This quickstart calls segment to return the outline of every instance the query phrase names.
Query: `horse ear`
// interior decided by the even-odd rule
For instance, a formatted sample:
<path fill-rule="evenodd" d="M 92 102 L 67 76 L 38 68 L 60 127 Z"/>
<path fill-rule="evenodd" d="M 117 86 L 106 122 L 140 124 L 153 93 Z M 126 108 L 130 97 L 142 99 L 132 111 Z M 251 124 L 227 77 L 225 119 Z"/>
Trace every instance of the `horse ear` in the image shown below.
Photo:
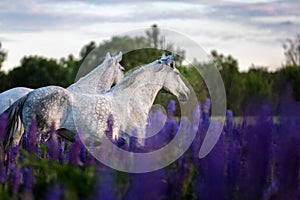
<path fill-rule="evenodd" d="M 175 65 L 175 61 L 173 59 L 173 62 L 172 60 L 170 64 L 171 68 L 175 69 L 176 68 Z"/>
<path fill-rule="evenodd" d="M 111 57 L 110 53 L 108 51 L 105 58 L 106 59 L 110 59 Z"/>
<path fill-rule="evenodd" d="M 121 62 L 122 58 L 122 51 L 120 51 L 116 59 L 117 62 Z"/>

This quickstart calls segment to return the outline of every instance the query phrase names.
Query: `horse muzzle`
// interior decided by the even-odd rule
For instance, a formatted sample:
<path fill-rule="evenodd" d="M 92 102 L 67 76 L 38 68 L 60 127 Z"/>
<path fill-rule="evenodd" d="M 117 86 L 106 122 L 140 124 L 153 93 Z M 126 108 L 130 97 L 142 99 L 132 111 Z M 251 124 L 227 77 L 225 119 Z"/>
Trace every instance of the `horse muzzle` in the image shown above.
<path fill-rule="evenodd" d="M 190 95 L 190 91 L 187 87 L 185 91 L 180 93 L 179 96 L 179 101 L 184 102 L 186 102 L 188 99 Z"/>

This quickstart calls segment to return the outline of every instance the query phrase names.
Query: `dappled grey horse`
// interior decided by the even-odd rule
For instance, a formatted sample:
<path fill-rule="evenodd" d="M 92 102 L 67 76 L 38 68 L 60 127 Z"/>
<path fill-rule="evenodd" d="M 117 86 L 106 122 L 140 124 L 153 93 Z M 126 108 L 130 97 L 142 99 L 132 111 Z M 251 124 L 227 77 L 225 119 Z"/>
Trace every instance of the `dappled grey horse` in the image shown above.
<path fill-rule="evenodd" d="M 124 75 L 124 68 L 119 63 L 123 57 L 121 52 L 116 56 L 112 58 L 108 52 L 105 59 L 102 64 L 70 86 L 66 89 L 58 86 L 50 86 L 37 89 L 29 93 L 14 103 L 9 109 L 5 111 L 8 115 L 8 129 L 4 146 L 6 148 L 12 144 L 18 144 L 24 132 L 22 129 L 24 126 L 25 132 L 28 132 L 33 117 L 36 119 L 39 136 L 42 133 L 49 133 L 52 123 L 54 123 L 55 128 L 61 136 L 65 137 L 70 140 L 74 139 L 75 131 L 75 127 L 68 127 L 62 126 L 66 120 L 66 117 L 69 121 L 72 117 L 72 110 L 69 103 L 72 98 L 73 94 L 81 93 L 88 94 L 100 94 L 110 89 L 113 84 L 121 81 Z M 70 132 L 71 129 L 74 132 Z"/>
<path fill-rule="evenodd" d="M 110 114 L 113 118 L 113 126 L 112 139 L 115 140 L 119 138 L 122 132 L 138 137 L 138 142 L 142 147 L 144 144 L 144 139 L 146 135 L 146 127 L 149 111 L 154 101 L 156 96 L 161 89 L 168 91 L 180 99 L 180 101 L 185 101 L 188 99 L 190 91 L 180 77 L 179 72 L 176 68 L 173 60 L 175 56 L 164 56 L 160 59 L 137 69 L 127 76 L 118 84 L 109 91 L 101 95 L 93 95 L 75 94 L 69 98 L 70 103 L 69 108 L 73 104 L 72 108 L 73 110 L 76 126 L 80 130 L 80 136 L 84 141 L 88 138 L 100 142 L 107 128 L 107 121 Z M 64 124 L 65 127 L 74 127 L 73 121 L 67 119 Z"/>

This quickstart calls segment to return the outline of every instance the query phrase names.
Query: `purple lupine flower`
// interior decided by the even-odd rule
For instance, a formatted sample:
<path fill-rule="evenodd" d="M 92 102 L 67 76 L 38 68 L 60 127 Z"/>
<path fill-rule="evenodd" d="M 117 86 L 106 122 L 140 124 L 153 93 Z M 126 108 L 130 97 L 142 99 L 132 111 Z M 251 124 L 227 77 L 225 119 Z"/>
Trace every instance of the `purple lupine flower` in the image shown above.
<path fill-rule="evenodd" d="M 65 139 L 61 138 L 60 137 L 59 144 L 59 158 L 58 156 L 59 163 L 63 163 L 65 159 L 65 151 L 64 153 L 65 145 Z"/>
<path fill-rule="evenodd" d="M 163 113 L 162 109 L 159 108 L 156 112 L 152 114 L 152 120 L 150 124 L 149 123 L 147 131 L 148 136 L 150 134 L 154 136 L 146 138 L 146 145 L 143 150 L 143 151 L 148 152 L 158 149 L 162 148 L 162 147 L 173 139 L 177 132 L 178 128 L 178 122 L 177 122 L 175 117 L 174 116 L 176 109 L 176 102 L 173 100 L 171 100 L 168 105 L 168 111 L 167 116 Z"/>
<path fill-rule="evenodd" d="M 31 124 L 30 123 L 29 133 L 28 131 L 26 141 L 26 145 L 25 147 L 29 154 L 31 154 L 35 152 L 37 148 L 37 123 L 36 119 L 33 118 Z"/>
<path fill-rule="evenodd" d="M 25 132 L 22 137 L 21 140 L 21 147 L 25 149 L 26 149 L 28 143 L 27 139 L 28 137 L 28 133 Z"/>
<path fill-rule="evenodd" d="M 175 118 L 169 118 L 171 119 L 167 119 L 163 127 L 158 133 L 151 137 L 147 138 L 147 144 L 149 147 L 149 149 L 147 149 L 147 153 L 148 152 L 162 148 L 162 147 L 172 139 L 173 139 L 174 135 L 174 131 L 175 129 L 177 130 L 176 122 Z"/>
<path fill-rule="evenodd" d="M 297 110 L 297 105 L 294 104 L 292 108 L 291 105 L 284 105 L 284 108 L 280 108 L 283 110 L 280 114 L 280 118 L 277 137 L 275 141 L 276 145 L 275 149 L 277 162 L 276 175 L 279 180 L 278 199 L 296 199 L 300 196 L 299 187 L 299 180 L 300 154 L 300 135 L 299 137 L 300 124 L 294 122 L 299 117 L 295 117 L 295 110 Z M 300 103 L 298 106 L 300 109 Z"/>
<path fill-rule="evenodd" d="M 159 140 L 161 144 L 162 143 L 165 143 L 166 137 L 166 135 L 162 133 L 164 128 L 165 123 L 167 119 L 167 117 L 164 113 L 162 109 L 159 107 L 156 112 L 152 112 L 151 123 L 150 121 L 147 125 L 146 133 L 147 137 L 145 140 L 146 146 L 147 147 L 151 148 L 147 150 L 150 150 L 148 151 L 154 150 L 159 148 L 159 145 L 156 140 Z"/>
<path fill-rule="evenodd" d="M 226 172 L 225 183 L 226 191 L 228 199 L 234 199 L 234 194 L 236 194 L 237 190 L 236 192 L 238 177 L 238 176 L 240 172 L 241 154 L 241 148 L 240 148 L 238 140 L 231 140 L 228 148 L 227 163 Z"/>
<path fill-rule="evenodd" d="M 33 199 L 33 187 L 35 180 L 32 167 L 28 167 L 30 168 L 24 168 L 23 171 L 23 175 L 24 191 L 24 199 L 29 200 Z"/>
<path fill-rule="evenodd" d="M 44 199 L 47 200 L 54 200 L 65 199 L 64 196 L 64 191 L 62 186 L 57 184 L 55 184 L 47 188 L 46 192 L 45 193 Z"/>
<path fill-rule="evenodd" d="M 273 127 L 272 129 L 273 124 L 266 121 L 260 120 L 254 125 L 248 127 L 245 134 L 243 148 L 247 153 L 243 159 L 244 163 L 241 167 L 238 183 L 239 192 L 243 195 L 243 199 L 247 197 L 249 199 L 260 199 L 263 197 L 263 193 L 264 187 L 268 181 L 268 177 L 270 177 L 271 170 L 270 166 L 272 141 Z"/>
<path fill-rule="evenodd" d="M 116 187 L 114 179 L 114 171 L 108 168 L 104 168 L 106 169 L 102 171 L 102 176 L 97 180 L 96 185 L 95 194 L 94 194 L 92 199 L 96 199 L 94 200 L 101 199 L 112 200 L 117 199 L 116 191 L 115 189 Z"/>
<path fill-rule="evenodd" d="M 45 153 L 42 148 L 38 148 L 37 151 L 37 153 L 38 157 L 43 158 L 45 158 L 46 155 L 44 155 Z M 39 141 L 41 145 L 45 144 L 46 133 L 45 135 L 45 133 L 41 133 L 40 136 L 40 141 Z"/>
<path fill-rule="evenodd" d="M 11 165 L 15 165 L 16 163 L 16 159 L 19 148 L 19 146 L 12 146 L 14 147 L 10 147 L 8 150 L 7 157 L 9 167 Z"/>
<path fill-rule="evenodd" d="M 91 166 L 95 164 L 95 157 L 93 155 L 93 153 L 92 155 L 89 151 L 87 154 L 86 166 Z"/>
<path fill-rule="evenodd" d="M 48 150 L 48 154 L 49 158 L 54 159 L 52 160 L 57 160 L 59 155 L 59 147 L 58 143 L 57 132 L 55 131 L 55 127 L 53 123 L 51 126 L 50 132 L 49 135 L 50 133 L 50 138 L 47 143 Z"/>
<path fill-rule="evenodd" d="M 164 111 L 161 107 L 159 107 L 156 112 L 155 115 L 156 122 L 157 121 L 165 121 L 166 119 L 166 115 Z"/>
<path fill-rule="evenodd" d="M 168 118 L 169 118 L 174 116 L 176 109 L 176 104 L 175 100 L 170 100 L 169 104 L 168 105 L 168 114 L 167 112 Z"/>
<path fill-rule="evenodd" d="M 136 151 L 136 147 L 138 146 L 137 142 L 138 143 L 137 137 L 131 136 L 129 140 L 129 149 L 130 151 L 135 152 Z"/>
<path fill-rule="evenodd" d="M 71 164 L 78 165 L 82 165 L 81 161 L 80 160 L 80 155 L 81 139 L 80 141 L 79 136 L 77 136 L 75 142 L 73 143 L 72 144 L 69 149 L 69 163 Z"/>
<path fill-rule="evenodd" d="M 197 132 L 199 128 L 199 124 L 201 116 L 201 106 L 199 102 L 196 105 L 196 106 L 193 112 L 192 125 L 192 130 L 196 132 L 196 130 Z"/>
<path fill-rule="evenodd" d="M 44 144 L 46 141 L 47 134 L 43 133 L 41 133 L 40 142 L 42 144 Z M 51 126 L 51 128 L 52 128 L 52 127 Z"/>
<path fill-rule="evenodd" d="M 226 113 L 226 122 L 224 128 L 224 130 L 228 136 L 232 139 L 234 139 L 235 138 L 234 133 L 234 128 L 233 113 L 231 110 L 227 110 Z"/>
<path fill-rule="evenodd" d="M 112 141 L 114 141 L 113 134 L 113 127 L 112 129 L 114 122 L 114 120 L 112 115 L 111 114 L 108 116 L 107 123 L 107 129 L 105 131 L 106 136 Z"/>
<path fill-rule="evenodd" d="M 190 135 L 190 131 L 192 126 L 189 121 L 187 117 L 185 117 L 185 116 L 181 118 L 181 122 L 179 127 L 178 128 L 174 134 L 173 132 L 174 137 L 177 133 L 177 131 L 184 136 L 180 137 L 178 137 L 176 142 L 179 148 L 179 152 L 183 152 L 182 151 L 182 147 L 185 146 L 189 146 L 188 142 L 189 140 Z M 173 130 L 175 131 L 174 128 Z M 178 153 L 180 154 L 182 153 Z"/>
<path fill-rule="evenodd" d="M 95 159 L 93 155 L 94 155 L 95 150 L 94 145 L 94 141 L 95 140 L 91 139 L 89 145 L 87 155 L 86 162 L 86 166 L 91 166 L 95 163 Z"/>
<path fill-rule="evenodd" d="M 6 183 L 7 175 L 7 169 L 3 162 L 4 161 L 0 162 L 0 184 L 2 184 Z"/>
<path fill-rule="evenodd" d="M 82 163 L 86 164 L 87 160 L 87 154 L 86 156 L 87 153 L 85 145 L 81 142 L 80 149 L 80 154 L 79 152 L 80 159 Z"/>
<path fill-rule="evenodd" d="M 277 199 L 299 199 L 300 194 L 299 187 L 300 186 L 299 179 L 300 157 L 300 136 L 299 132 L 300 128 L 299 118 L 300 108 L 300 103 L 295 101 L 293 97 L 293 90 L 290 85 L 287 86 L 291 88 L 284 88 L 283 95 L 280 99 L 279 116 L 279 122 L 276 127 L 277 133 L 274 137 L 275 150 L 276 154 L 275 157 L 277 162 L 275 166 L 275 173 L 274 177 L 278 180 L 279 184 L 277 195 L 276 194 Z"/>
<path fill-rule="evenodd" d="M 284 141 L 279 145 L 285 145 L 278 149 L 279 152 L 277 152 L 278 166 L 277 172 L 279 177 L 279 183 L 280 187 L 278 193 L 279 199 L 297 199 L 298 196 L 299 198 L 299 169 L 300 165 L 299 152 L 295 151 L 295 150 L 299 144 L 295 137 L 291 137 L 287 136 L 288 137 L 287 139 L 283 139 Z"/>
<path fill-rule="evenodd" d="M 18 193 L 21 183 L 21 178 L 22 174 L 21 172 L 21 168 L 17 166 L 14 166 L 12 167 L 11 168 L 10 182 L 10 186 L 12 193 L 12 195 L 14 199 L 17 199 Z"/>
<path fill-rule="evenodd" d="M 7 130 L 8 115 L 5 113 L 4 113 L 0 115 L 0 140 L 2 146 L 5 139 Z"/>
<path fill-rule="evenodd" d="M 132 174 L 131 177 L 131 185 L 126 195 L 123 199 L 127 200 L 134 199 L 175 199 L 169 196 L 167 192 L 168 190 L 168 186 L 165 180 L 167 179 L 165 171 L 165 169 L 161 169 L 153 172 Z M 174 190 L 173 193 L 175 192 Z"/>
<path fill-rule="evenodd" d="M 5 157 L 4 144 L 6 136 L 7 128 L 8 117 L 6 113 L 4 113 L 0 115 L 0 182 L 3 183 L 1 182 L 5 181 L 6 174 L 6 170 L 4 166 Z"/>
<path fill-rule="evenodd" d="M 246 129 L 247 125 L 247 118 L 248 117 L 244 116 L 242 122 L 241 128 L 244 130 Z"/>
<path fill-rule="evenodd" d="M 211 100 L 208 98 L 206 98 L 204 103 L 203 106 L 203 112 L 202 117 L 204 125 L 205 124 L 209 123 L 210 108 L 211 104 Z"/>
<path fill-rule="evenodd" d="M 175 118 L 171 118 L 173 119 L 168 119 L 165 124 L 166 131 L 165 129 L 166 135 L 168 138 L 166 142 L 168 142 L 172 140 L 176 134 L 178 130 L 179 126 L 179 124 L 176 120 Z"/>
<path fill-rule="evenodd" d="M 200 161 L 201 170 L 198 171 L 202 174 L 197 177 L 197 194 L 199 199 L 224 199 L 224 184 L 223 186 L 224 180 L 225 161 L 226 153 L 226 144 L 225 135 L 221 134 L 220 138 L 214 147 L 208 155 Z"/>
<path fill-rule="evenodd" d="M 200 148 L 201 140 L 201 116 L 201 106 L 200 102 L 198 102 L 194 110 L 193 114 L 192 127 L 193 131 L 196 131 L 196 135 L 192 143 L 191 148 L 192 154 L 194 159 L 198 160 L 198 156 Z"/>

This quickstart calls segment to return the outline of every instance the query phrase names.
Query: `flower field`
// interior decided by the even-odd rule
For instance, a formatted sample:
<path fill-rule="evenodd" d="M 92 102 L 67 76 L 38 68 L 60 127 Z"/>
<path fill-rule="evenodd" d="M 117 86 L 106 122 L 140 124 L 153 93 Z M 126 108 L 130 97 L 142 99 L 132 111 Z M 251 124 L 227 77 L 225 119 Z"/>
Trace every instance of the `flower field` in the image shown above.
<path fill-rule="evenodd" d="M 271 109 L 265 105 L 257 108 L 256 123 L 247 124 L 247 117 L 243 117 L 240 123 L 234 123 L 232 112 L 228 111 L 225 125 L 222 133 L 215 147 L 205 158 L 199 160 L 198 153 L 210 122 L 208 109 L 200 109 L 201 120 L 198 126 L 198 131 L 195 139 L 186 153 L 172 164 L 164 168 L 153 172 L 137 174 L 120 172 L 105 166 L 91 156 L 79 139 L 72 143 L 67 142 L 57 136 L 55 130 L 51 131 L 51 139 L 39 146 L 36 142 L 36 122 L 33 121 L 29 132 L 24 136 L 20 145 L 9 148 L 7 152 L 1 151 L 0 174 L 0 199 L 250 199 L 300 199 L 300 176 L 299 172 L 300 146 L 300 121 L 297 117 L 300 105 L 283 104 L 278 120 L 274 123 Z M 158 134 L 146 140 L 146 146 L 142 149 L 136 147 L 134 138 L 130 143 L 121 144 L 123 148 L 129 151 L 149 151 L 160 148 L 172 140 L 177 132 L 180 122 L 172 115 L 175 111 L 174 101 L 170 101 L 167 116 L 158 111 L 152 115 L 152 122 L 159 123 L 163 117 L 167 117 L 166 122 Z M 8 116 L 1 115 L 0 128 L 0 137 L 2 145 Z"/>

